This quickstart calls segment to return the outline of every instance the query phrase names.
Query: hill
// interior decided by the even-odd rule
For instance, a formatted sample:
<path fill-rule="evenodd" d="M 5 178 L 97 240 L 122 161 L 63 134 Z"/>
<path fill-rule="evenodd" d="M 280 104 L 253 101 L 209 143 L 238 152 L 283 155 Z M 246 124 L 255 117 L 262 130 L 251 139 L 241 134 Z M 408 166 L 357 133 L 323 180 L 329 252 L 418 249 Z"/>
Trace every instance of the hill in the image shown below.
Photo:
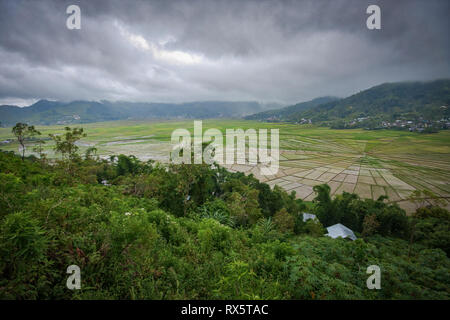
<path fill-rule="evenodd" d="M 273 121 L 292 121 L 294 118 L 296 122 L 300 113 L 306 110 L 309 110 L 319 105 L 330 102 L 336 101 L 339 99 L 335 97 L 321 97 L 308 101 L 299 103 L 291 106 L 285 107 L 281 109 L 270 110 L 258 113 L 244 117 L 248 120 Z"/>
<path fill-rule="evenodd" d="M 344 99 L 332 101 L 301 112 L 299 116 L 310 119 L 314 122 L 327 121 L 338 119 L 345 119 L 349 120 L 364 117 L 377 118 L 385 120 L 406 119 L 414 120 L 422 118 L 429 120 L 436 120 L 450 117 L 449 107 L 450 103 L 450 79 L 427 82 L 411 82 L 387 83 L 376 86 L 353 95 Z"/>
<path fill-rule="evenodd" d="M 122 101 L 118 102 L 100 101 L 74 101 L 66 103 L 56 101 L 40 100 L 33 105 L 26 107 L 22 107 L 6 105 L 0 106 L 0 118 L 3 126 L 11 126 L 18 122 L 25 122 L 31 124 L 51 125 L 52 124 L 70 124 L 131 119 L 155 119 L 194 118 L 198 119 L 211 118 L 237 118 L 265 110 L 270 106 L 251 101 L 243 101 L 237 102 L 217 101 L 190 102 L 177 104 L 171 103 L 138 103 Z"/>
<path fill-rule="evenodd" d="M 450 117 L 450 78 L 427 82 L 409 82 L 385 83 L 365 90 L 343 99 L 332 97 L 323 97 L 300 103 L 277 110 L 269 110 L 244 117 L 249 120 L 272 121 L 301 122 L 304 118 L 308 122 L 327 122 L 337 120 L 353 120 L 359 118 L 370 118 L 374 120 L 384 120 L 388 121 L 400 119 L 413 120 L 433 120 L 446 119 Z"/>

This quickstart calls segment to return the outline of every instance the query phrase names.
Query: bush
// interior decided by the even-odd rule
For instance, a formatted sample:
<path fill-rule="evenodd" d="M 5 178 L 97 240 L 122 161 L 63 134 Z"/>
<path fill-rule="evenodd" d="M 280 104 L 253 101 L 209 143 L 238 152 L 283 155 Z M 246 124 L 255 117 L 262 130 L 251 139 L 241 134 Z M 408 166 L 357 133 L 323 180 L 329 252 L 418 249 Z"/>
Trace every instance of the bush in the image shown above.
<path fill-rule="evenodd" d="M 285 208 L 283 208 L 275 214 L 274 218 L 274 222 L 277 228 L 280 232 L 287 233 L 293 233 L 295 224 L 294 217 L 290 214 L 289 214 Z"/>
<path fill-rule="evenodd" d="M 277 186 L 272 190 L 252 177 L 202 165 L 192 167 L 152 165 L 127 156 L 121 160 L 121 175 L 117 176 L 117 164 L 93 159 L 71 159 L 71 175 L 67 175 L 66 161 L 50 166 L 27 159 L 22 160 L 13 154 L 0 152 L 0 295 L 2 299 L 351 299 L 449 299 L 448 229 L 449 211 L 432 207 L 419 209 L 414 217 L 407 217 L 401 209 L 378 200 L 361 200 L 357 195 L 347 194 L 331 199 L 327 185 L 316 187 L 318 195 L 311 209 L 321 220 L 303 222 L 301 212 L 304 204 Z M 324 223 L 341 222 L 364 234 L 364 238 L 353 241 L 323 237 Z M 366 267 L 372 264 L 379 265 L 382 271 L 382 290 L 366 290 Z M 73 291 L 66 288 L 67 266 L 77 264 L 82 270 L 82 289 Z M 99 177 L 110 179 L 108 185 L 100 184 Z"/>

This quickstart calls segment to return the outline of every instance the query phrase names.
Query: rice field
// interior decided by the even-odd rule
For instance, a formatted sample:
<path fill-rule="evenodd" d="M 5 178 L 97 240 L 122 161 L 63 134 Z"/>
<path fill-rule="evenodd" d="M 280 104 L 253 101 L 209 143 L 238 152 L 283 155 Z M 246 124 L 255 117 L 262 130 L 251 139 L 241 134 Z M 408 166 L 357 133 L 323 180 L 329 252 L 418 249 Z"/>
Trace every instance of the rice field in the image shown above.
<path fill-rule="evenodd" d="M 365 198 L 376 199 L 381 196 L 388 196 L 387 202 L 396 202 L 409 213 L 415 210 L 415 205 L 407 199 L 414 190 L 430 190 L 450 207 L 450 131 L 443 131 L 437 134 L 421 134 L 390 130 L 367 131 L 359 129 L 343 130 L 336 130 L 308 125 L 296 125 L 238 120 L 203 120 L 203 129 L 216 128 L 222 131 L 225 136 L 225 129 L 279 129 L 280 137 L 280 166 L 278 172 L 271 176 L 262 176 L 258 167 L 246 164 L 223 165 L 230 170 L 253 174 L 256 178 L 273 186 L 277 185 L 289 192 L 295 191 L 297 197 L 309 202 L 315 197 L 313 185 L 328 183 L 334 196 L 344 192 L 354 192 Z M 171 134 L 176 128 L 184 128 L 193 133 L 193 120 L 177 121 L 120 121 L 85 124 L 82 125 L 88 136 L 78 143 L 81 154 L 89 147 L 97 147 L 97 154 L 105 158 L 115 154 L 132 154 L 143 160 L 152 159 L 167 163 L 172 146 L 170 142 Z M 0 128 L 0 141 L 11 139 L 11 143 L 0 143 L 0 149 L 18 151 L 18 146 L 11 133 L 11 128 Z M 42 126 L 37 128 L 46 137 L 50 133 L 62 132 L 65 126 Z M 58 156 L 53 153 L 51 141 L 47 141 L 45 148 L 49 158 Z M 31 146 L 27 146 L 26 153 L 31 154 Z"/>

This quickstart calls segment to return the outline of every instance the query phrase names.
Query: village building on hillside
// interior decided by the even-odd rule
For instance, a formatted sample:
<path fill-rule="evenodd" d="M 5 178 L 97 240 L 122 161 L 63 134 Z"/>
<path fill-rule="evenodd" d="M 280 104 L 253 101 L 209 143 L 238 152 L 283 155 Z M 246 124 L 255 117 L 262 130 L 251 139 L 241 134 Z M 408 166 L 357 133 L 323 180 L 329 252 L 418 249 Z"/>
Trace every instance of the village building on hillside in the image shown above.
<path fill-rule="evenodd" d="M 328 233 L 325 235 L 335 239 L 339 237 L 346 238 L 348 238 L 352 240 L 356 240 L 357 238 L 351 229 L 350 229 L 343 225 L 339 223 L 338 223 L 327 228 Z"/>

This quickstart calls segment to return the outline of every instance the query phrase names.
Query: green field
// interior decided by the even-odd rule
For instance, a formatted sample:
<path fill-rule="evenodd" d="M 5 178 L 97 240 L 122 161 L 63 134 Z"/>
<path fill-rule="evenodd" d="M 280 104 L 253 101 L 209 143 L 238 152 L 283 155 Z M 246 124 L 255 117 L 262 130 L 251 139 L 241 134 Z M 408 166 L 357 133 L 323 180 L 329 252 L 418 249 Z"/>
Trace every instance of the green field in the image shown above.
<path fill-rule="evenodd" d="M 280 169 L 275 176 L 260 176 L 258 168 L 248 165 L 239 165 L 225 166 L 230 170 L 252 173 L 259 179 L 273 186 L 278 185 L 289 191 L 294 190 L 299 198 L 309 201 L 314 198 L 313 185 L 325 183 L 330 185 L 333 194 L 338 194 L 344 191 L 358 193 L 361 197 L 375 199 L 382 195 L 387 195 L 390 201 L 396 202 L 409 213 L 415 210 L 414 204 L 406 200 L 414 190 L 429 190 L 446 202 L 449 208 L 450 186 L 450 131 L 443 131 L 437 134 L 420 134 L 403 131 L 385 130 L 369 131 L 360 129 L 344 130 L 335 130 L 319 127 L 237 120 L 203 120 L 203 129 L 218 128 L 225 134 L 225 129 L 249 128 L 260 129 L 271 129 L 278 128 L 280 132 Z M 171 149 L 170 140 L 172 131 L 178 128 L 185 128 L 193 132 L 193 119 L 182 121 L 120 121 L 83 124 L 87 136 L 79 144 L 82 153 L 90 146 L 94 146 L 100 156 L 105 157 L 116 154 L 134 155 L 143 160 L 151 159 L 166 162 Z M 63 132 L 64 126 L 37 126 L 45 138 L 50 133 Z M 0 141 L 14 138 L 11 133 L 11 128 L 0 128 Z M 18 144 L 14 142 L 0 144 L 0 149 L 18 151 Z M 45 147 L 49 157 L 55 157 L 50 140 Z M 31 144 L 27 149 L 27 154 L 31 154 Z"/>

